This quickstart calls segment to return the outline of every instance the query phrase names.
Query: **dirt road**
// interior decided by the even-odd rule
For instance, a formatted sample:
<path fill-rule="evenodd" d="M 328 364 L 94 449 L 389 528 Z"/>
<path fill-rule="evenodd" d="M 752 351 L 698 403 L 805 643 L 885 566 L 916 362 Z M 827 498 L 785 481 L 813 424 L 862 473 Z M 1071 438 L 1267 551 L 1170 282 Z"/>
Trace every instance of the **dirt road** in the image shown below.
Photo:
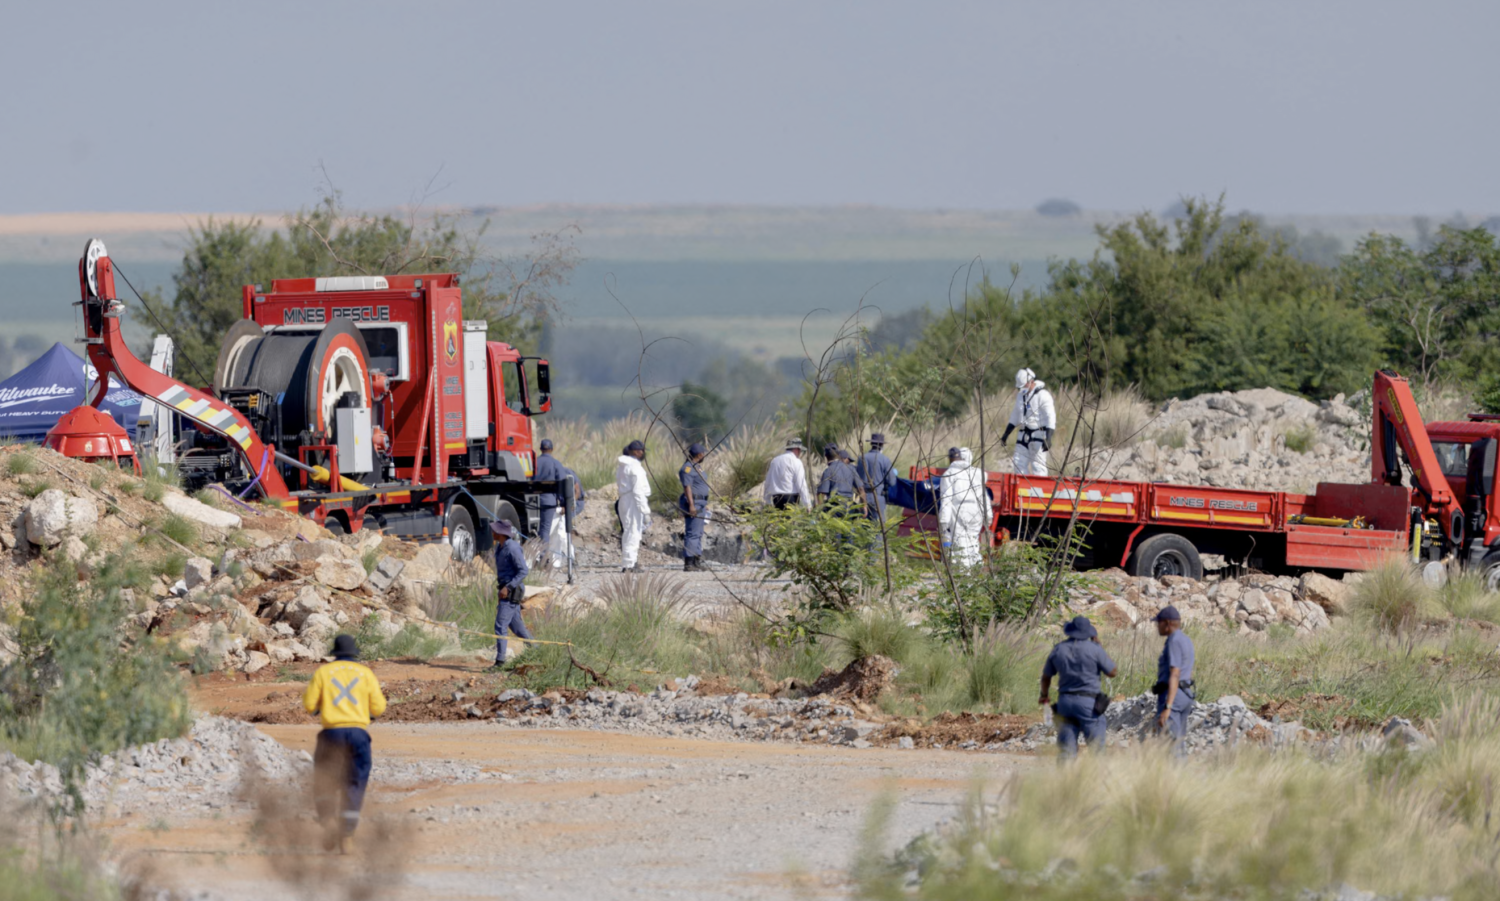
<path fill-rule="evenodd" d="M 249 835 L 250 817 L 244 813 L 206 821 L 112 822 L 106 829 L 115 849 L 135 864 L 150 863 L 153 882 L 183 890 L 207 890 L 215 898 L 478 898 L 607 899 L 643 895 L 684 899 L 838 897 L 848 893 L 846 872 L 871 803 L 885 790 L 898 798 L 891 844 L 904 841 L 953 812 L 976 774 L 995 781 L 1033 760 L 920 750 L 894 751 L 647 738 L 606 732 L 525 730 L 486 722 L 376 726 L 376 754 L 463 761 L 509 775 L 509 781 L 457 786 L 434 784 L 397 792 L 374 785 L 361 838 L 372 838 L 381 822 L 399 837 L 378 852 L 384 872 L 374 885 L 358 880 L 361 860 L 313 855 L 315 866 L 268 850 Z M 266 726 L 264 730 L 291 748 L 312 748 L 314 726 Z"/>

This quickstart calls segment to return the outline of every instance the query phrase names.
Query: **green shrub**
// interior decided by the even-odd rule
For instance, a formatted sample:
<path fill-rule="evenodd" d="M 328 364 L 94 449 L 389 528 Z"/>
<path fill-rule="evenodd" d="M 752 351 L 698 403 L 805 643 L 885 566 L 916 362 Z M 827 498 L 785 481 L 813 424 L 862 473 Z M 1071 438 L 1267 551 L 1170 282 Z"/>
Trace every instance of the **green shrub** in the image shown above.
<path fill-rule="evenodd" d="M 1318 437 L 1316 429 L 1309 422 L 1286 429 L 1283 435 L 1284 444 L 1287 450 L 1298 453 L 1305 454 L 1310 451 L 1316 442 Z"/>
<path fill-rule="evenodd" d="M 31 451 L 23 450 L 12 452 L 6 456 L 5 466 L 7 474 L 12 477 L 17 477 L 36 474 L 44 468 Z"/>
<path fill-rule="evenodd" d="M 29 498 L 34 498 L 46 491 L 56 487 L 50 479 L 44 478 L 38 479 L 24 479 L 21 483 L 19 487 L 22 494 Z"/>
<path fill-rule="evenodd" d="M 79 582 L 73 566 L 62 560 L 47 565 L 24 603 L 14 637 L 19 647 L 17 663 L 6 670 L 0 695 L 0 738 L 22 758 L 47 760 L 60 768 L 77 810 L 83 804 L 77 781 L 87 761 L 127 745 L 148 742 L 185 732 L 191 719 L 186 690 L 170 659 L 167 643 L 144 635 L 126 646 L 118 633 L 131 611 L 120 595 L 127 574 L 120 557 L 109 557 L 87 582 Z"/>
<path fill-rule="evenodd" d="M 1186 446 L 1189 435 L 1188 425 L 1180 423 L 1154 436 L 1153 441 L 1160 447 L 1175 449 L 1181 449 Z"/>
<path fill-rule="evenodd" d="M 1432 616 L 1436 611 L 1430 591 L 1413 565 L 1401 556 L 1393 556 L 1368 572 L 1355 586 L 1352 599 L 1355 611 L 1370 620 L 1382 631 L 1393 633 L 1406 631 Z"/>
<path fill-rule="evenodd" d="M 439 656 L 452 647 L 454 643 L 450 638 L 427 630 L 416 624 L 408 623 L 394 634 L 386 636 L 380 627 L 382 620 L 378 613 L 367 615 L 354 635 L 360 649 L 361 658 L 366 660 L 408 658 L 424 660 Z"/>
<path fill-rule="evenodd" d="M 872 655 L 885 656 L 903 666 L 918 653 L 925 641 L 925 635 L 907 622 L 900 609 L 891 604 L 880 604 L 867 609 L 845 614 L 833 629 L 845 651 L 848 661 Z"/>
<path fill-rule="evenodd" d="M 197 525 L 179 514 L 168 513 L 163 516 L 146 522 L 144 535 L 147 540 L 169 545 L 173 542 L 184 547 L 191 548 L 197 545 L 200 535 Z"/>
<path fill-rule="evenodd" d="M 822 507 L 809 511 L 797 506 L 789 506 L 784 510 L 758 506 L 745 515 L 756 539 L 769 554 L 768 578 L 786 577 L 803 591 L 811 618 L 828 611 L 846 611 L 854 608 L 865 590 L 885 584 L 884 556 L 880 553 L 881 537 L 879 525 L 851 507 L 845 516 Z M 906 563 L 906 554 L 913 540 L 887 536 L 891 561 L 891 589 L 898 591 L 913 582 L 915 574 Z"/>
<path fill-rule="evenodd" d="M 1470 571 L 1450 573 L 1448 580 L 1437 592 L 1438 602 L 1453 618 L 1500 624 L 1500 594 L 1489 590 L 1484 577 L 1481 573 Z"/>
<path fill-rule="evenodd" d="M 1050 536 L 1044 536 L 1035 544 L 1013 541 L 989 553 L 980 564 L 967 569 L 954 566 L 950 577 L 923 584 L 918 590 L 919 601 L 926 613 L 929 627 L 939 638 L 964 642 L 996 623 L 1020 621 L 1044 616 L 1067 598 L 1067 588 L 1085 583 L 1086 579 L 1057 557 L 1059 552 Z"/>

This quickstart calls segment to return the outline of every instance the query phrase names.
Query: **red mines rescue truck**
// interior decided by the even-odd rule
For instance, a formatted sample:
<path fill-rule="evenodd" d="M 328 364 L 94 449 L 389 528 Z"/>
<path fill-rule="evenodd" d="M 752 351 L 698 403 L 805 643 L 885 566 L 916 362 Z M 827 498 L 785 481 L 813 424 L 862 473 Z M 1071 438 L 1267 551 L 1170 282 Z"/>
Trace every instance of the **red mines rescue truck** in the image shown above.
<path fill-rule="evenodd" d="M 1492 587 L 1500 587 L 1500 514 L 1494 489 L 1500 434 L 1500 416 L 1471 415 L 1468 421 L 1424 424 L 1406 379 L 1384 370 L 1373 377 L 1372 480 L 1365 484 L 1319 483 L 1311 494 L 1146 482 L 987 474 L 987 485 L 993 496 L 993 534 L 997 543 L 1011 536 L 1058 535 L 1075 519 L 1086 545 L 1077 564 L 1083 568 L 1122 567 L 1136 576 L 1182 575 L 1201 579 L 1203 554 L 1220 554 L 1230 562 L 1272 572 L 1366 570 L 1391 554 L 1410 555 L 1413 560 L 1450 560 L 1481 570 Z M 908 512 L 904 529 L 936 530 L 935 517 Z M 937 471 L 916 470 L 912 477 L 936 479 Z"/>
<path fill-rule="evenodd" d="M 573 493 L 569 485 L 535 482 L 532 417 L 550 410 L 549 363 L 487 338 L 487 322 L 464 320 L 458 275 L 442 274 L 289 279 L 243 289 L 244 317 L 226 333 L 209 391 L 195 389 L 148 367 L 129 350 L 120 334 L 120 304 L 105 246 L 94 239 L 79 266 L 88 353 L 104 385 L 111 372 L 133 389 L 166 405 L 193 425 L 185 431 L 180 465 L 190 486 L 220 482 L 242 494 L 253 490 L 340 533 L 374 527 L 414 541 L 446 540 L 458 559 L 468 560 L 489 544 L 488 522 L 506 519 L 526 534 L 534 531 L 541 491 L 557 491 L 571 514 Z"/>

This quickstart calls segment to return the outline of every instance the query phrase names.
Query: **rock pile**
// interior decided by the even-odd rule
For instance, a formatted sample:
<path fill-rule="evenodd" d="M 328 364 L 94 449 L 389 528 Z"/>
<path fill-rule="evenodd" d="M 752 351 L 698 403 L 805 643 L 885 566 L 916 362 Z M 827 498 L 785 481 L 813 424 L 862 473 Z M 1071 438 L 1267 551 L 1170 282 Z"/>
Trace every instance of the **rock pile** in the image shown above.
<path fill-rule="evenodd" d="M 1068 606 L 1111 630 L 1152 629 L 1155 612 L 1170 604 L 1178 608 L 1186 623 L 1264 637 L 1269 626 L 1283 624 L 1300 633 L 1310 633 L 1330 627 L 1331 618 L 1346 615 L 1352 583 L 1333 579 L 1318 573 L 1306 573 L 1299 577 L 1248 574 L 1237 578 L 1201 582 L 1178 576 L 1166 576 L 1159 579 L 1129 576 L 1117 568 L 1099 573 L 1099 586 L 1074 590 Z"/>
<path fill-rule="evenodd" d="M 307 752 L 290 750 L 246 722 L 214 716 L 198 717 L 187 736 L 121 750 L 88 767 L 82 793 L 89 812 L 117 815 L 151 812 L 196 815 L 232 806 L 254 804 L 256 786 L 262 784 L 302 791 L 312 771 L 312 758 Z M 509 774 L 491 773 L 467 763 L 436 760 L 407 761 L 377 755 L 371 777 L 374 784 L 395 788 L 435 783 L 464 784 L 493 780 L 510 781 Z M 46 803 L 63 799 L 64 787 L 58 770 L 49 764 L 24 762 L 10 753 L 0 754 L 0 797 Z"/>
<path fill-rule="evenodd" d="M 1347 400 L 1341 395 L 1319 404 L 1269 388 L 1197 396 L 1191 399 L 1167 401 L 1151 419 L 1139 443 L 1105 454 L 1101 475 L 1128 480 L 1163 481 L 1241 488 L 1311 491 L 1319 481 L 1366 481 L 1369 473 L 1369 429 L 1368 400 L 1365 391 Z"/>
<path fill-rule="evenodd" d="M 540 696 L 524 689 L 511 689 L 497 695 L 497 723 L 534 728 L 598 728 L 661 736 L 687 736 L 718 740 L 813 742 L 868 747 L 865 737 L 879 728 L 877 724 L 861 717 L 855 708 L 827 698 L 754 698 L 745 693 L 719 696 L 699 696 L 695 690 L 701 683 L 691 675 L 684 680 L 667 683 L 677 685 L 676 690 L 663 687 L 647 694 L 594 689 L 571 700 L 553 692 Z"/>
<path fill-rule="evenodd" d="M 211 505 L 168 486 L 151 486 L 131 476 L 67 458 L 43 448 L 0 447 L 0 517 L 8 517 L 12 528 L 0 532 L 0 611 L 22 601 L 34 568 L 62 556 L 87 580 L 111 553 L 156 554 L 157 577 L 127 590 L 135 627 L 173 638 L 201 671 L 229 668 L 253 674 L 269 666 L 321 659 L 333 634 L 370 622 L 380 636 L 389 638 L 407 626 L 446 635 L 428 613 L 436 590 L 450 574 L 450 549 L 443 545 L 418 546 L 371 531 L 338 537 L 306 519 L 276 509 L 238 504 L 229 498 Z M 191 524 L 198 537 L 184 563 L 174 541 L 159 540 L 154 551 L 141 540 L 165 534 L 162 526 L 174 517 Z M 0 624 L 0 665 L 15 654 L 13 641 Z M 174 555 L 181 572 L 169 569 Z"/>

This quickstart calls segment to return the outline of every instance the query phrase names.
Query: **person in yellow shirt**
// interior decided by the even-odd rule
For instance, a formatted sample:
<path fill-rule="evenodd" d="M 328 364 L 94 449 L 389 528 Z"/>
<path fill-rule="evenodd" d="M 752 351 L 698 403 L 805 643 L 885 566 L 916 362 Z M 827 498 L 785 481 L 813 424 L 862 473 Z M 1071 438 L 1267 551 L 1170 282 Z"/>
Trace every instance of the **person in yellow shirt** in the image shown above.
<path fill-rule="evenodd" d="M 373 718 L 384 714 L 387 703 L 377 679 L 369 668 L 357 662 L 358 648 L 353 636 L 340 633 L 333 642 L 334 661 L 323 665 L 315 672 L 304 693 L 303 701 L 306 712 L 320 716 L 322 729 L 317 738 L 315 755 L 314 792 L 318 816 L 324 827 L 324 849 L 345 851 L 358 823 L 372 765 L 371 740 L 366 728 Z"/>

